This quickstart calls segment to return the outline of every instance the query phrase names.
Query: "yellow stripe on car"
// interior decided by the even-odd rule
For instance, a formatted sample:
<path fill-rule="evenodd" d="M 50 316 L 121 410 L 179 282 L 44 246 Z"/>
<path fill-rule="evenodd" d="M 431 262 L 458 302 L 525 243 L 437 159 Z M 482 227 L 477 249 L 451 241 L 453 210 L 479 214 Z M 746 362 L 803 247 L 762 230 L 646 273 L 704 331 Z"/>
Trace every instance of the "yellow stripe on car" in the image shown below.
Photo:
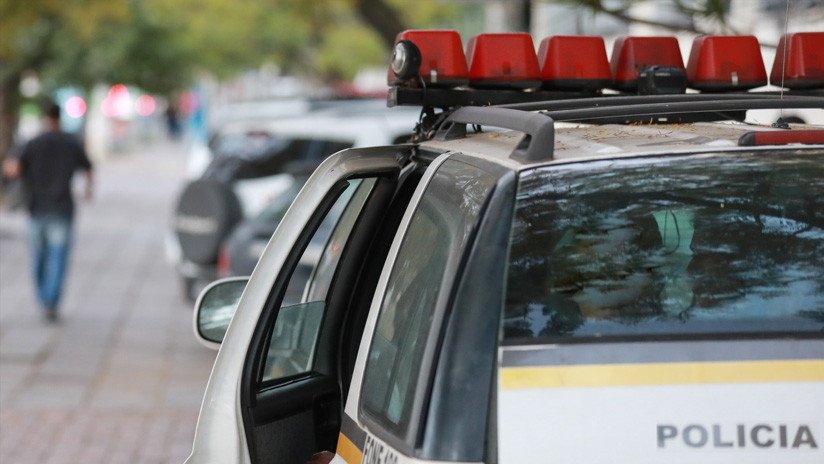
<path fill-rule="evenodd" d="M 356 464 L 362 462 L 362 452 L 347 436 L 340 432 L 336 450 L 336 454 L 343 458 L 348 464 Z"/>
<path fill-rule="evenodd" d="M 575 365 L 528 367 L 510 367 L 501 369 L 501 389 L 506 390 L 544 388 L 591 387 L 657 385 L 747 383 L 792 382 L 809 382 L 824 381 L 824 360 L 771 360 L 766 361 L 702 362 L 592 365 Z"/>

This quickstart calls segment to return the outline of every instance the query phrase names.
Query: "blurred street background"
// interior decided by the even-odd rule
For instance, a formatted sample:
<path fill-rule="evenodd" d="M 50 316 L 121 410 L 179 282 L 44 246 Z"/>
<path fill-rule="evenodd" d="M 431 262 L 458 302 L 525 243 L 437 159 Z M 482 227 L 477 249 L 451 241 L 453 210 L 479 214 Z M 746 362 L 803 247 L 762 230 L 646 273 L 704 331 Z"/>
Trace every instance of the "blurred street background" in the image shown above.
<path fill-rule="evenodd" d="M 45 322 L 34 297 L 25 238 L 26 218 L 22 212 L 0 212 L 0 416 L 0 463 L 180 463 L 190 453 L 197 413 L 215 352 L 198 345 L 192 334 L 191 306 L 182 299 L 172 268 L 164 261 L 162 241 L 183 167 L 180 145 L 165 142 L 140 147 L 99 164 L 97 196 L 90 204 L 81 203 L 77 214 L 75 243 L 60 322 L 53 325 Z"/>

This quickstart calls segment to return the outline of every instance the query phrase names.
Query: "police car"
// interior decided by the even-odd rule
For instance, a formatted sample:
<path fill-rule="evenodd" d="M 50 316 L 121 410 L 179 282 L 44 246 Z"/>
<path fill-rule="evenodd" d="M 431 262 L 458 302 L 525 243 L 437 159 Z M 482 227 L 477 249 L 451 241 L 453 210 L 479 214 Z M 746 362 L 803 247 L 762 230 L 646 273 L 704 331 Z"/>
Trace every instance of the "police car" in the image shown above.
<path fill-rule="evenodd" d="M 195 331 L 204 342 L 220 348 L 204 398 L 189 463 L 422 463 L 426 462 L 687 463 L 824 463 L 824 129 L 801 124 L 756 125 L 746 120 L 748 110 L 824 109 L 824 32 L 784 35 L 769 80 L 755 37 L 707 36 L 696 39 L 686 67 L 673 38 L 627 37 L 616 42 L 610 62 L 600 37 L 551 37 L 541 41 L 537 55 L 532 37 L 524 34 L 482 34 L 470 40 L 465 52 L 455 31 L 407 31 L 399 35 L 390 70 L 390 103 L 422 106 L 415 143 L 344 150 L 322 162 L 276 230 L 251 277 L 218 281 L 204 291 L 196 304 Z M 334 225 L 310 275 L 293 273 L 324 221 Z M 784 88 L 779 92 L 749 92 L 769 81 Z M 281 303 L 297 289 L 299 302 Z"/>

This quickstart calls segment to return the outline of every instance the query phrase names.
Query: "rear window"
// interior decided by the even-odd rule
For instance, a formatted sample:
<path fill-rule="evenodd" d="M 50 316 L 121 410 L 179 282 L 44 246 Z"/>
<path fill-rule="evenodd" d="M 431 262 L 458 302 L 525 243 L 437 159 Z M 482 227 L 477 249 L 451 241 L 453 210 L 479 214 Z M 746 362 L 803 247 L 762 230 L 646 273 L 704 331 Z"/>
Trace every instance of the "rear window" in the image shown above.
<path fill-rule="evenodd" d="M 824 151 L 811 153 L 785 152 L 717 156 L 713 155 L 587 163 L 540 168 L 524 173 L 520 180 L 512 231 L 503 338 L 511 342 L 551 342 L 611 338 L 667 338 L 754 334 L 770 336 L 781 334 L 824 334 Z"/>

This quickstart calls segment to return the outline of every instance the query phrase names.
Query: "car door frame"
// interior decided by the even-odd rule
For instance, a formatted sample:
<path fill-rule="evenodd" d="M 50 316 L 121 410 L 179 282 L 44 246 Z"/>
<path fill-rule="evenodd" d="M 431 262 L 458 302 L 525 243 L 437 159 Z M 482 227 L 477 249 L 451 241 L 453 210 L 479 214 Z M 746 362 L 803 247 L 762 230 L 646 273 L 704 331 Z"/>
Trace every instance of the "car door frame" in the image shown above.
<path fill-rule="evenodd" d="M 475 417 L 483 423 L 468 432 L 453 431 L 452 437 L 461 441 L 461 455 L 477 455 L 477 451 L 469 451 L 473 446 L 482 448 L 479 454 L 487 456 L 494 453 L 494 444 L 484 445 L 479 436 L 494 435 L 494 414 L 489 413 L 493 398 L 499 312 L 478 310 L 487 308 L 488 302 L 502 295 L 505 271 L 487 273 L 475 272 L 472 279 L 467 279 L 464 271 L 468 268 L 481 269 L 498 265 L 507 253 L 511 212 L 517 185 L 516 165 L 508 160 L 489 159 L 467 156 L 459 152 L 446 152 L 433 161 L 420 183 L 401 223 L 381 274 L 363 334 L 342 419 L 341 433 L 334 463 L 349 463 L 360 462 L 367 450 L 381 456 L 381 462 L 417 462 L 421 460 L 445 460 L 444 446 L 438 446 L 435 435 L 451 427 L 462 428 L 454 416 L 450 419 L 441 413 L 447 410 L 454 413 L 461 400 L 457 395 L 446 395 L 447 402 L 437 401 L 446 410 L 438 411 L 427 401 L 421 404 L 423 419 L 415 425 L 423 441 L 419 448 L 409 449 L 408 445 L 389 435 L 369 419 L 361 415 L 361 389 L 365 375 L 365 367 L 388 282 L 413 215 L 435 174 L 446 160 L 456 160 L 492 174 L 498 179 L 488 196 L 475 226 L 474 236 L 464 246 L 462 263 L 455 274 L 447 307 L 438 312 L 442 320 L 436 329 L 439 333 L 429 339 L 428 344 L 437 345 L 437 360 L 429 371 L 427 383 L 431 389 L 425 396 L 449 390 L 455 364 L 472 355 L 477 343 L 482 343 L 487 354 L 473 364 L 483 368 L 482 376 L 491 381 L 471 397 L 474 406 L 484 406 Z M 479 254 L 476 247 L 479 239 L 491 241 L 488 249 Z M 472 334 L 472 327 L 483 322 L 483 330 Z M 453 311 L 457 299 L 461 300 L 461 311 Z M 478 284 L 485 285 L 482 291 L 476 291 Z M 441 357 L 448 354 L 445 362 Z"/>
<path fill-rule="evenodd" d="M 326 159 L 313 174 L 298 195 L 274 233 L 246 287 L 218 354 L 207 385 L 196 430 L 192 454 L 186 462 L 192 464 L 203 462 L 251 463 L 241 403 L 243 373 L 248 352 L 260 318 L 275 285 L 289 280 L 281 275 L 281 270 L 296 252 L 295 248 L 305 234 L 307 227 L 329 200 L 329 194 L 340 182 L 357 177 L 388 175 L 401 170 L 413 149 L 413 145 L 403 145 L 344 150 Z"/>

